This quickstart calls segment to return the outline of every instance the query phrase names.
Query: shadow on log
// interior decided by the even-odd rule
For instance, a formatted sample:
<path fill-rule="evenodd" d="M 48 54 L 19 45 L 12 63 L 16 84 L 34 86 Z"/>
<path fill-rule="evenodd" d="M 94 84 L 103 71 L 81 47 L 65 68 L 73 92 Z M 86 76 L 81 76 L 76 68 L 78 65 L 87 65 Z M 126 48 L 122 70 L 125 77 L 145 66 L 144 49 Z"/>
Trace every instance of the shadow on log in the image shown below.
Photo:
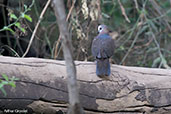
<path fill-rule="evenodd" d="M 109 79 L 105 80 L 97 77 L 95 71 L 95 63 L 91 62 L 84 62 L 76 61 L 78 85 L 80 90 L 80 100 L 86 114 L 92 114 L 121 113 L 139 113 L 137 114 L 145 113 L 152 113 L 157 114 L 166 113 L 171 114 L 171 70 L 151 68 L 131 67 L 122 66 L 116 65 L 111 65 L 111 75 Z M 67 83 L 65 67 L 65 62 L 63 61 L 43 59 L 33 58 L 22 58 L 6 57 L 0 56 L 0 74 L 5 74 L 10 77 L 14 76 L 20 79 L 19 81 L 16 81 L 16 88 L 12 88 L 8 86 L 4 86 L 7 93 L 6 98 L 1 91 L 0 98 L 0 108 L 1 112 L 8 111 L 15 111 L 16 109 L 19 111 L 27 111 L 29 114 L 33 112 L 39 113 L 50 114 L 57 113 L 61 114 L 67 112 L 68 100 Z"/>

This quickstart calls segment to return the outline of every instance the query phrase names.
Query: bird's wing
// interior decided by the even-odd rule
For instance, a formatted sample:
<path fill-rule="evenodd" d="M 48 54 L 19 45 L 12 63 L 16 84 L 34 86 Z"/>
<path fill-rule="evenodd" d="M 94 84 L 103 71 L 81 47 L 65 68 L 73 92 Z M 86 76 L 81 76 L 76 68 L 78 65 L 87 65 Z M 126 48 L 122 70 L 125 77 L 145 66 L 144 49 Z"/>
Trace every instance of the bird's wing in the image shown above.
<path fill-rule="evenodd" d="M 91 50 L 94 57 L 97 57 L 98 53 L 99 53 L 100 49 L 101 40 L 97 37 L 95 37 L 92 43 L 92 45 Z"/>
<path fill-rule="evenodd" d="M 106 38 L 102 38 L 97 36 L 97 37 L 94 38 L 92 45 L 92 53 L 94 57 L 99 58 L 108 58 L 112 56 L 114 52 L 114 41 L 110 36 L 106 36 Z"/>
<path fill-rule="evenodd" d="M 109 36 L 108 38 L 104 39 L 103 43 L 101 47 L 101 50 L 104 50 L 102 52 L 106 54 L 109 59 L 114 53 L 114 49 L 115 45 L 114 44 L 114 40 Z"/>

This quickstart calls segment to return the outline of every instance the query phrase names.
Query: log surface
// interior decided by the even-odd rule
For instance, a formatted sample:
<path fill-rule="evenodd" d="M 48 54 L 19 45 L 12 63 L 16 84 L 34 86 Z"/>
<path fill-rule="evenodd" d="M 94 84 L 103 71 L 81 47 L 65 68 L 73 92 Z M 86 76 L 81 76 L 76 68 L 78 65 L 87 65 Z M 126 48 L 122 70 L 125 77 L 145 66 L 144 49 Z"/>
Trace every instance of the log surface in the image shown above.
<path fill-rule="evenodd" d="M 160 114 L 163 113 L 171 113 L 171 70 L 151 68 L 133 67 L 124 66 L 116 65 L 111 65 L 111 76 L 107 79 L 102 79 L 97 77 L 95 71 L 95 63 L 91 62 L 87 62 L 75 61 L 76 66 L 77 70 L 77 76 L 81 103 L 86 113 L 94 114 L 95 113 L 99 114 L 112 113 L 156 113 Z M 57 111 L 67 112 L 68 99 L 67 82 L 66 70 L 64 61 L 44 59 L 32 58 L 20 58 L 8 57 L 0 56 L 0 74 L 5 74 L 9 77 L 15 76 L 21 80 L 16 81 L 16 88 L 12 88 L 8 86 L 4 86 L 7 93 L 6 98 L 1 91 L 0 96 L 0 110 L 4 111 L 6 109 L 21 109 L 25 108 L 36 112 L 53 113 Z"/>

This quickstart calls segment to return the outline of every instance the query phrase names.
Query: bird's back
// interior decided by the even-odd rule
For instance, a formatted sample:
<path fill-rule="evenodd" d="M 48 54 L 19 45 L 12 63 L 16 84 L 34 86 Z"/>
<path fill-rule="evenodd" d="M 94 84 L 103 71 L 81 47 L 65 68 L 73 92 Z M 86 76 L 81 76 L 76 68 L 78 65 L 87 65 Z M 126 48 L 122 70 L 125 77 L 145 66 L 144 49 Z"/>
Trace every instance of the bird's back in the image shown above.
<path fill-rule="evenodd" d="M 114 51 L 114 40 L 107 34 L 99 34 L 98 36 L 94 38 L 92 45 L 92 53 L 95 58 L 103 59 L 108 58 L 109 58 L 113 55 Z"/>

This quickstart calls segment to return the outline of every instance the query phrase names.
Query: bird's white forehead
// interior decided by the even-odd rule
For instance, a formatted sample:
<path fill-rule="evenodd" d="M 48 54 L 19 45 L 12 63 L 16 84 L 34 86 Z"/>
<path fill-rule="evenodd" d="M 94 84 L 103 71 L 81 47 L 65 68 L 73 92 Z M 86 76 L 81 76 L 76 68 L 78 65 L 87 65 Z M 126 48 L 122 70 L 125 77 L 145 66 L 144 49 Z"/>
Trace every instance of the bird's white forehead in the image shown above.
<path fill-rule="evenodd" d="M 98 29 L 100 28 L 104 28 L 106 26 L 104 25 L 100 25 L 99 24 Z"/>
<path fill-rule="evenodd" d="M 106 25 L 99 25 L 98 28 L 98 32 L 100 32 L 104 29 L 107 28 Z"/>
<path fill-rule="evenodd" d="M 100 24 L 98 27 L 98 31 L 100 31 L 101 28 L 102 30 L 102 26 Z"/>

